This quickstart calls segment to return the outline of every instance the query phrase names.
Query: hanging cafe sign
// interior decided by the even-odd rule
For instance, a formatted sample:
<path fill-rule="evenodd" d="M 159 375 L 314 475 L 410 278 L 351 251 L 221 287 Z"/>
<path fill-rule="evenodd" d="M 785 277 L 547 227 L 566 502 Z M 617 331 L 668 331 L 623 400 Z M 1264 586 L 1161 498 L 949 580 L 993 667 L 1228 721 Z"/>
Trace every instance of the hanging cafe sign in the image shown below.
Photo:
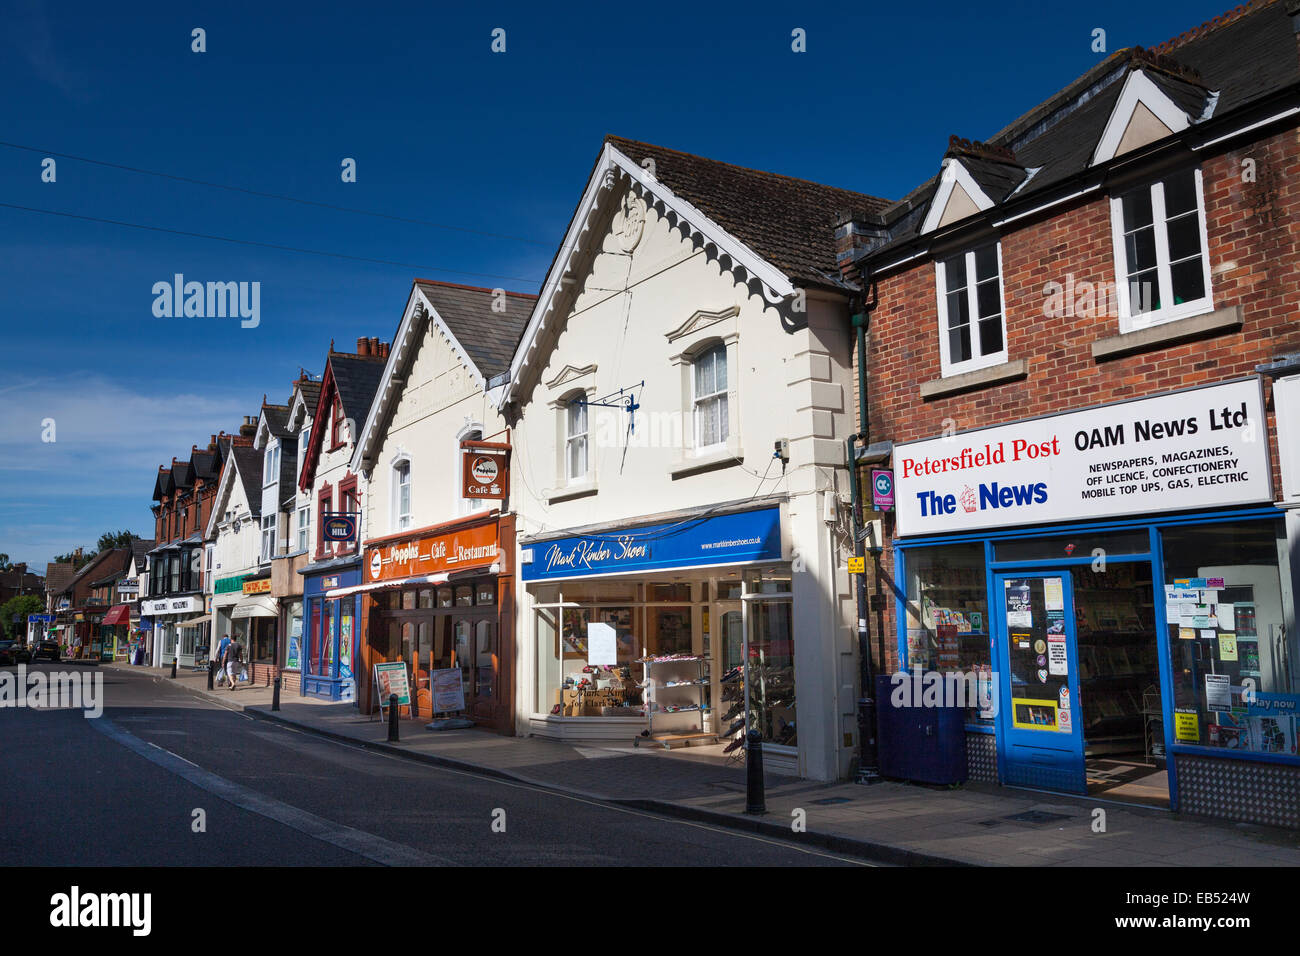
<path fill-rule="evenodd" d="M 1171 393 L 896 446 L 893 455 L 898 534 L 909 535 L 1230 506 L 1269 501 L 1272 497 L 1267 428 L 1260 380 L 1248 379 Z"/>
<path fill-rule="evenodd" d="M 462 476 L 462 496 L 467 499 L 507 499 L 509 494 L 509 444 L 479 441 L 461 441 Z"/>

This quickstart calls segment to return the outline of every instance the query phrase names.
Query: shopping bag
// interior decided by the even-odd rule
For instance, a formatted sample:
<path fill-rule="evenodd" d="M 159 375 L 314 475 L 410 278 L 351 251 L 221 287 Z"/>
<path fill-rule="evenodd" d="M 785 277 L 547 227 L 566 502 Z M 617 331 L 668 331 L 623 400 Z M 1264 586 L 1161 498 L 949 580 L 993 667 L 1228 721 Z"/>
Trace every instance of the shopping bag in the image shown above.
<path fill-rule="evenodd" d="M 240 682 L 247 682 L 249 679 L 247 668 L 241 668 L 238 678 Z"/>

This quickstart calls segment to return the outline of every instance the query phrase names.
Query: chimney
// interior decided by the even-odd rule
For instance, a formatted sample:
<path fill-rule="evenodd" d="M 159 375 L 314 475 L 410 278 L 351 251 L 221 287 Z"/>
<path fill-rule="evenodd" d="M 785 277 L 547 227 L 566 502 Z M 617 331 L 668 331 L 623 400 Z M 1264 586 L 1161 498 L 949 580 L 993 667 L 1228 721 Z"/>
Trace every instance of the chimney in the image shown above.
<path fill-rule="evenodd" d="M 356 344 L 356 353 L 362 356 L 366 356 L 370 355 L 370 340 L 364 337 L 358 337 Z"/>
<path fill-rule="evenodd" d="M 388 358 L 390 351 L 390 343 L 380 341 L 376 338 L 376 354 L 377 354 L 384 358 Z"/>
<path fill-rule="evenodd" d="M 840 268 L 842 277 L 851 281 L 856 280 L 855 261 L 884 242 L 888 236 L 878 216 L 868 214 L 863 209 L 841 209 L 833 219 L 837 262 Z"/>
<path fill-rule="evenodd" d="M 254 438 L 257 428 L 257 419 L 248 416 L 244 416 L 244 422 L 241 426 L 239 432 L 240 436 L 244 438 Z"/>
<path fill-rule="evenodd" d="M 370 337 L 369 342 L 370 354 L 373 356 L 380 356 L 380 339 L 377 337 Z"/>

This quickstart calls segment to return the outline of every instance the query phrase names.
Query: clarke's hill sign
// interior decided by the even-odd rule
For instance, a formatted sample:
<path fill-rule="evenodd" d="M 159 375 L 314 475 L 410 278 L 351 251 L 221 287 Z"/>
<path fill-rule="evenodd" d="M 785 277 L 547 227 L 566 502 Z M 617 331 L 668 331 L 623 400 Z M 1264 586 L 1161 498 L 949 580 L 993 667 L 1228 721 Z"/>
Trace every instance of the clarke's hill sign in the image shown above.
<path fill-rule="evenodd" d="M 895 495 L 900 536 L 1238 505 L 1271 500 L 1271 476 L 1261 384 L 1253 379 L 1205 387 L 896 446 L 894 453 Z"/>

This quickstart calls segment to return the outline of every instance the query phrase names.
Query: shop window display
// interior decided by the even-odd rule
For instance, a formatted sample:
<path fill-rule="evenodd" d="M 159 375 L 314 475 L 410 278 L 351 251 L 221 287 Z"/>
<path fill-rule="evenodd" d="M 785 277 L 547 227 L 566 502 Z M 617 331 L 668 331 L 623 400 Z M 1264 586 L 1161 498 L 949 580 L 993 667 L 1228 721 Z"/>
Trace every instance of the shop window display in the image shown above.
<path fill-rule="evenodd" d="M 1177 528 L 1161 532 L 1165 571 L 1163 591 L 1173 683 L 1173 742 L 1248 752 L 1296 756 L 1297 748 L 1296 708 L 1300 701 L 1300 682 L 1295 671 L 1296 638 L 1285 631 L 1282 585 L 1290 580 L 1285 533 L 1280 520 Z"/>
<path fill-rule="evenodd" d="M 907 586 L 906 628 L 907 642 L 907 667 L 929 671 L 975 673 L 979 700 L 992 702 L 992 672 L 984 546 L 979 542 L 910 550 L 906 558 Z M 971 723 L 992 725 L 994 718 L 992 707 L 971 706 L 967 710 L 966 720 Z"/>

